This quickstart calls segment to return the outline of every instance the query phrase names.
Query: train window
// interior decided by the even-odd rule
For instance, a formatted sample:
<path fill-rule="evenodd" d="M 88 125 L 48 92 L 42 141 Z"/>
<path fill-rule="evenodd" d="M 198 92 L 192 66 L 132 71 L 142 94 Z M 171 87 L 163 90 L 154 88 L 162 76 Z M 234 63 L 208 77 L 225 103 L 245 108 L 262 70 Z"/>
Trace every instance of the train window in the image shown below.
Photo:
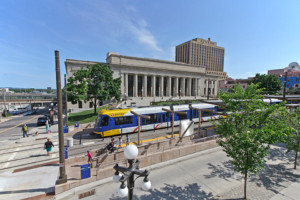
<path fill-rule="evenodd" d="M 197 118 L 198 116 L 198 110 L 193 110 L 193 118 Z"/>
<path fill-rule="evenodd" d="M 164 122 L 166 121 L 165 116 L 165 114 L 162 115 L 163 119 L 163 123 Z"/>
<path fill-rule="evenodd" d="M 150 116 L 150 119 L 145 119 L 143 122 L 143 124 L 152 124 L 157 122 L 157 115 L 155 114 L 150 114 L 146 116 Z"/>
<path fill-rule="evenodd" d="M 204 111 L 202 111 L 202 117 L 210 116 L 210 112 Z"/>
<path fill-rule="evenodd" d="M 177 114 L 180 121 L 181 120 L 187 119 L 187 115 L 181 115 Z"/>
<path fill-rule="evenodd" d="M 101 121 L 101 126 L 107 126 L 109 121 L 109 117 L 108 116 L 104 116 Z"/>
<path fill-rule="evenodd" d="M 132 124 L 132 116 L 128 116 L 126 117 L 117 117 L 113 118 L 115 119 L 115 125 L 131 124 Z"/>

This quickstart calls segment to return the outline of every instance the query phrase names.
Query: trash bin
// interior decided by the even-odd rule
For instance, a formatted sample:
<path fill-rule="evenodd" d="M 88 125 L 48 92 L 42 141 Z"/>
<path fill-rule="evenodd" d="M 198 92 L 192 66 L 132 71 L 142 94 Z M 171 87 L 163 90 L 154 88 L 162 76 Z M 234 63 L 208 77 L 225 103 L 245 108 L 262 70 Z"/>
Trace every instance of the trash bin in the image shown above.
<path fill-rule="evenodd" d="M 65 159 L 68 159 L 68 148 L 66 146 L 64 149 Z"/>
<path fill-rule="evenodd" d="M 68 126 L 64 126 L 63 128 L 63 132 L 66 133 L 68 133 Z"/>
<path fill-rule="evenodd" d="M 69 147 L 73 147 L 73 138 L 67 138 L 67 146 Z"/>
<path fill-rule="evenodd" d="M 74 123 L 74 127 L 77 128 L 79 127 L 79 121 L 75 121 Z"/>
<path fill-rule="evenodd" d="M 83 164 L 85 165 L 81 165 L 81 179 L 85 179 L 90 177 L 91 176 L 90 169 L 90 164 Z"/>

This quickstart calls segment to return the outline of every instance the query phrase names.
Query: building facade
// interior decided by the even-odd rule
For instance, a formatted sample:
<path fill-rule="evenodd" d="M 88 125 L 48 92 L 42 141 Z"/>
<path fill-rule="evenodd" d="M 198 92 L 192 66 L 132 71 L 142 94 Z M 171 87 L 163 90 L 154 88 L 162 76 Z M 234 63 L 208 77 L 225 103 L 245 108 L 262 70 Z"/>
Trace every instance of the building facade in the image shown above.
<path fill-rule="evenodd" d="M 205 67 L 207 74 L 214 74 L 219 76 L 219 80 L 225 80 L 227 77 L 226 72 L 224 72 L 224 58 L 225 48 L 217 46 L 217 43 L 210 40 L 211 39 L 205 40 L 200 38 L 196 38 L 176 46 L 175 57 L 175 62 L 181 62 L 193 65 L 201 66 Z"/>
<path fill-rule="evenodd" d="M 251 80 L 251 78 L 245 79 L 238 79 L 226 78 L 228 79 L 219 81 L 219 86 L 220 90 L 224 91 L 228 91 L 230 88 L 234 88 L 235 84 L 240 84 L 243 89 L 246 89 L 248 85 L 249 80 Z"/>
<path fill-rule="evenodd" d="M 204 98 L 209 94 L 210 97 L 216 97 L 218 92 L 218 76 L 206 73 L 205 68 L 189 64 L 175 62 L 155 59 L 143 58 L 120 55 L 121 54 L 109 52 L 106 59 L 106 63 L 113 72 L 113 78 L 121 78 L 121 92 L 124 106 L 129 106 L 133 104 L 139 106 L 145 106 L 149 105 L 153 102 L 177 100 L 191 100 Z M 97 64 L 98 62 L 85 61 L 66 59 L 65 64 L 68 77 L 72 76 L 74 72 L 89 65 Z M 79 107 L 84 108 L 92 107 L 90 103 L 85 104 L 81 103 L 81 105 L 69 105 L 75 108 Z"/>
<path fill-rule="evenodd" d="M 284 86 L 285 72 L 287 72 L 287 79 L 286 88 L 290 88 L 299 89 L 300 87 L 300 65 L 296 62 L 292 62 L 286 67 L 282 69 L 280 69 L 268 70 L 268 75 L 273 74 L 274 74 L 279 77 L 279 78 L 281 81 L 283 86 Z"/>

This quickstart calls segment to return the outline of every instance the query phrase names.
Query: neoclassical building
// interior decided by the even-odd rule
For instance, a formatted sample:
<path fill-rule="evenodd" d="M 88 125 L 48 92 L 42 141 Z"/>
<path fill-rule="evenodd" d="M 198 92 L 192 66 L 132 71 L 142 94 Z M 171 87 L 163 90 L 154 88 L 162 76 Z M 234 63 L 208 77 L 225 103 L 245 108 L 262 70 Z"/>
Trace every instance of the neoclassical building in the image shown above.
<path fill-rule="evenodd" d="M 207 98 L 208 94 L 210 98 L 217 96 L 218 88 L 218 76 L 216 75 L 206 73 L 205 67 L 188 64 L 179 62 L 175 62 L 163 60 L 126 56 L 110 52 L 107 54 L 106 63 L 113 72 L 113 77 L 116 78 L 120 77 L 122 81 L 121 86 L 121 90 L 123 102 L 123 106 L 131 106 L 129 105 L 144 106 L 149 105 L 153 102 L 176 100 L 191 100 Z M 74 72 L 89 65 L 93 65 L 100 62 L 83 61 L 79 60 L 67 59 L 65 65 L 68 77 L 72 76 Z M 87 108 L 92 107 L 92 103 L 80 103 L 77 105 L 73 105 L 69 103 L 69 108 Z"/>

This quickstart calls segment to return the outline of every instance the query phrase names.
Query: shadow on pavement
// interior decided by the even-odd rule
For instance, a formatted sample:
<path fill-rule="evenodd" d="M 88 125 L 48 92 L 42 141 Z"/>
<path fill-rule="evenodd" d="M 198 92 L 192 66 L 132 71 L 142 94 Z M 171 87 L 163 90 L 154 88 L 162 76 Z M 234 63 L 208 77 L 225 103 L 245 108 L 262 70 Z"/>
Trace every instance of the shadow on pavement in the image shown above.
<path fill-rule="evenodd" d="M 156 200 L 158 199 L 163 200 L 161 199 L 170 200 L 178 200 L 178 199 L 182 200 L 199 199 L 203 200 L 210 199 L 214 199 L 212 193 L 206 193 L 205 191 L 201 190 L 200 186 L 196 183 L 194 183 L 188 185 L 184 187 L 168 184 L 165 184 L 166 186 L 162 188 L 161 187 L 159 191 L 158 189 L 151 190 L 147 192 L 149 194 L 146 194 L 139 196 L 134 195 L 133 199 L 148 200 Z M 127 200 L 128 198 L 129 197 L 121 198 L 117 196 L 115 197 L 110 198 L 110 200 Z"/>
<path fill-rule="evenodd" d="M 213 171 L 208 175 L 204 175 L 204 177 L 208 179 L 211 178 L 218 177 L 223 179 L 227 181 L 230 181 L 229 178 L 232 178 L 234 174 L 234 167 L 231 163 L 230 161 L 227 161 L 223 162 L 219 165 L 214 165 L 210 163 L 208 163 L 208 169 L 210 169 Z"/>
<path fill-rule="evenodd" d="M 51 187 L 47 188 L 43 188 L 35 189 L 19 190 L 3 191 L 0 192 L 0 195 L 6 194 L 10 194 L 25 193 L 39 192 L 43 192 L 47 193 L 52 192 L 55 190 L 54 187 Z"/>
<path fill-rule="evenodd" d="M 273 195 L 278 193 L 283 189 L 287 187 L 292 183 L 300 180 L 300 174 L 296 174 L 294 170 L 293 170 L 291 166 L 293 163 L 293 153 L 286 154 L 286 148 L 280 147 L 279 149 L 276 144 L 276 148 L 269 149 L 269 155 L 267 156 L 268 164 L 265 164 L 265 168 L 260 171 L 257 175 L 253 174 L 248 179 L 249 186 L 250 182 L 256 187 L 248 190 L 256 191 L 259 193 L 264 192 L 261 190 L 269 191 L 268 195 Z M 208 162 L 208 168 L 212 170 L 210 174 L 203 176 L 206 178 L 212 178 L 216 177 L 221 178 L 229 182 L 229 178 L 239 180 L 243 179 L 242 175 L 240 173 L 236 173 L 240 175 L 238 178 L 234 177 L 234 167 L 229 160 L 218 165 L 214 165 Z M 228 188 L 229 193 L 224 196 L 231 196 L 230 192 L 231 188 Z M 239 190 L 240 195 L 242 196 L 242 192 Z M 238 194 L 231 194 L 235 196 Z M 243 187 L 241 185 L 237 187 Z M 260 190 L 260 192 L 257 191 Z"/>

